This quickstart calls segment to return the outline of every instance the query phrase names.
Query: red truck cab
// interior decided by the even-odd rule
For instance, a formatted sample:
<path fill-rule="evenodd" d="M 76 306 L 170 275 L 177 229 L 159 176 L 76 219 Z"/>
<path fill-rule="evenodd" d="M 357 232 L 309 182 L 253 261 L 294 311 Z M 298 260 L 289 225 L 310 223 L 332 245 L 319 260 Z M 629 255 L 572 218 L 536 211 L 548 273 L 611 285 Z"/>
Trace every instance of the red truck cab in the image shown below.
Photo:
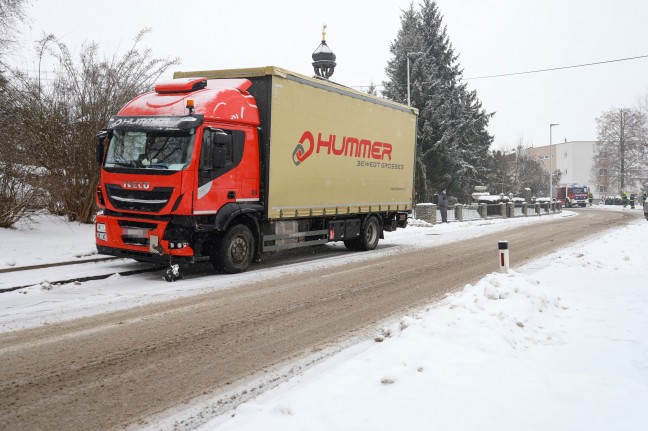
<path fill-rule="evenodd" d="M 246 91 L 252 83 L 246 79 L 208 81 L 204 78 L 186 78 L 155 86 L 155 92 L 143 94 L 126 105 L 111 119 L 103 132 L 98 150 L 98 159 L 101 163 L 101 181 L 97 188 L 97 203 L 103 210 L 96 218 L 96 240 L 99 253 L 135 258 L 142 261 L 158 261 L 160 256 L 175 257 L 177 261 L 209 260 L 209 250 L 194 250 L 205 245 L 191 237 L 200 228 L 201 216 L 216 214 L 228 204 L 258 203 L 260 198 L 258 133 L 259 117 L 254 101 Z M 205 217 L 205 230 L 210 224 Z M 237 211 L 238 205 L 228 213 Z"/>

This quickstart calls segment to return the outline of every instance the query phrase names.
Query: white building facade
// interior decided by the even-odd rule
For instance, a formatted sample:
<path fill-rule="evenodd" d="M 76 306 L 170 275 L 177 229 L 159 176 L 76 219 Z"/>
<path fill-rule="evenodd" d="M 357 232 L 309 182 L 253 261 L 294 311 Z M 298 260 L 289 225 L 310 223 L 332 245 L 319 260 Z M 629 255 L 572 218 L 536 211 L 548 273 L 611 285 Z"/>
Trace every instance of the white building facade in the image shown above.
<path fill-rule="evenodd" d="M 620 192 L 618 183 L 614 181 L 608 181 L 606 169 L 594 173 L 594 157 L 596 153 L 596 141 L 565 141 L 548 146 L 536 147 L 527 149 L 532 156 L 541 163 L 545 171 L 549 171 L 549 161 L 553 171 L 560 170 L 562 175 L 558 185 L 572 184 L 587 185 L 592 193 L 595 200 L 603 199 L 610 196 L 618 196 Z M 642 190 L 648 189 L 648 168 L 642 172 L 634 173 L 635 180 L 627 180 L 623 190 L 629 193 L 641 194 Z"/>
<path fill-rule="evenodd" d="M 573 141 L 571 142 L 566 142 L 556 145 L 554 164 L 554 169 L 558 170 L 562 173 L 561 183 L 566 184 L 578 183 L 587 185 L 595 188 L 596 181 L 592 174 L 592 170 L 594 163 L 595 141 Z M 597 190 L 592 190 L 593 194 Z"/>
<path fill-rule="evenodd" d="M 594 164 L 594 158 L 596 146 L 596 141 L 567 141 L 560 143 L 556 143 L 550 146 L 546 146 L 529 148 L 528 151 L 541 162 L 545 170 L 549 171 L 549 162 L 553 171 L 560 170 L 562 175 L 559 184 L 574 184 L 587 185 L 590 189 L 595 199 L 599 199 L 603 196 L 607 196 L 607 191 L 600 191 L 597 186 L 592 171 Z"/>

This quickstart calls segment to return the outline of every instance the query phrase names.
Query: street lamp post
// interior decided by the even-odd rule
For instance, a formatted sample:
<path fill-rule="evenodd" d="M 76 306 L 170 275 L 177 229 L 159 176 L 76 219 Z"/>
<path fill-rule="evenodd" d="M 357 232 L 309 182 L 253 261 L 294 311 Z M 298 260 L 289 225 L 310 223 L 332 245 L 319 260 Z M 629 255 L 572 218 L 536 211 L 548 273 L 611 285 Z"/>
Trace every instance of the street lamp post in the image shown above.
<path fill-rule="evenodd" d="M 552 129 L 554 126 L 558 126 L 560 124 L 555 123 L 551 123 L 553 124 L 550 124 L 550 135 L 549 156 L 549 195 L 550 201 L 549 199 L 550 204 L 553 200 L 552 185 Z"/>
<path fill-rule="evenodd" d="M 421 52 L 411 52 L 407 53 L 407 102 L 408 106 L 411 106 L 410 93 L 410 60 L 414 60 L 419 57 L 423 55 L 423 53 Z"/>

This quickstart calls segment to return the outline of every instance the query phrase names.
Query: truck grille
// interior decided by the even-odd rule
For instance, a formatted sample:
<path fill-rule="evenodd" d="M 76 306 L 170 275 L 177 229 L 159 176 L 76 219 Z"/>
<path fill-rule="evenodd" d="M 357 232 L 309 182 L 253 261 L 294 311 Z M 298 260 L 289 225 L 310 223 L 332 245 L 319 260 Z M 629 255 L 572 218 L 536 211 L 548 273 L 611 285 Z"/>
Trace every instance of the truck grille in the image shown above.
<path fill-rule="evenodd" d="M 151 191 L 124 189 L 118 185 L 107 184 L 106 187 L 107 196 L 110 202 L 116 209 L 125 210 L 151 212 L 159 212 L 166 206 L 173 192 L 173 188 L 169 187 L 156 187 Z"/>

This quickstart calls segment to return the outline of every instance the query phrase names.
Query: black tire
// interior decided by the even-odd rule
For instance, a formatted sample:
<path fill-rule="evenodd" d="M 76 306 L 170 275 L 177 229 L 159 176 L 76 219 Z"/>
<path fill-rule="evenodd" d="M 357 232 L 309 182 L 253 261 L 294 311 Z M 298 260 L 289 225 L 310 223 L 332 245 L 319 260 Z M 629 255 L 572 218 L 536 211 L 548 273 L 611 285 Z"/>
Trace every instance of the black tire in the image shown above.
<path fill-rule="evenodd" d="M 353 251 L 358 251 L 359 249 L 359 244 L 358 238 L 353 238 L 355 239 L 345 240 L 344 239 L 344 244 L 347 249 Z"/>
<path fill-rule="evenodd" d="M 359 238 L 357 238 L 357 250 L 364 251 L 374 250 L 377 246 L 380 238 L 381 231 L 381 227 L 378 218 L 371 216 L 365 222 L 363 227 Z"/>
<path fill-rule="evenodd" d="M 215 270 L 221 273 L 227 273 L 231 274 L 243 272 L 248 268 L 252 261 L 254 254 L 254 239 L 249 227 L 239 224 L 232 227 L 214 242 L 210 256 L 212 265 Z"/>
<path fill-rule="evenodd" d="M 170 282 L 174 282 L 178 280 L 180 278 L 176 276 L 169 270 L 168 269 L 165 273 L 164 277 L 165 281 Z"/>

